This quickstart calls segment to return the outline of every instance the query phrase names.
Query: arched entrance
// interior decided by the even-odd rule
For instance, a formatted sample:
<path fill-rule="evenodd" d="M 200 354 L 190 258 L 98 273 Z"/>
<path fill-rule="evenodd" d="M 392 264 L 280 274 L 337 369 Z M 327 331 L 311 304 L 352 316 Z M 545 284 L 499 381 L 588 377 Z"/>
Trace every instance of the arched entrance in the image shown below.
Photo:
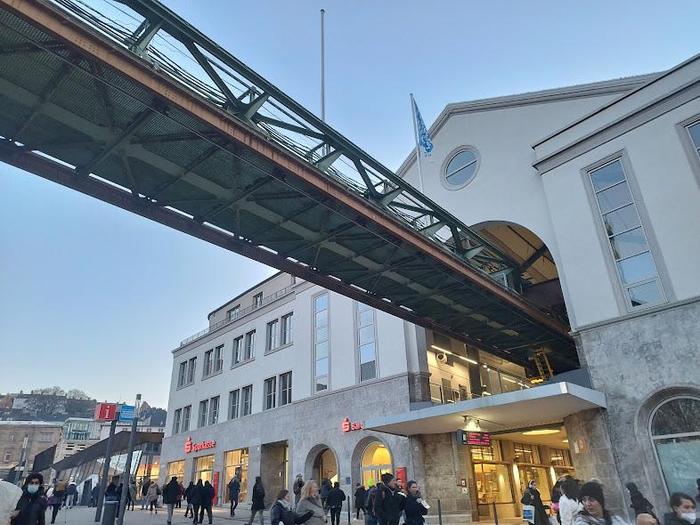
<path fill-rule="evenodd" d="M 339 468 L 337 458 L 335 454 L 331 448 L 325 445 L 318 445 L 310 451 L 306 464 L 307 479 L 314 479 L 320 484 L 324 479 L 328 479 L 332 483 L 339 481 Z"/>
<path fill-rule="evenodd" d="M 376 484 L 381 478 L 381 473 L 393 473 L 393 464 L 391 452 L 387 446 L 381 441 L 375 438 L 372 437 L 361 440 L 357 445 L 353 454 L 353 476 L 366 488 Z"/>

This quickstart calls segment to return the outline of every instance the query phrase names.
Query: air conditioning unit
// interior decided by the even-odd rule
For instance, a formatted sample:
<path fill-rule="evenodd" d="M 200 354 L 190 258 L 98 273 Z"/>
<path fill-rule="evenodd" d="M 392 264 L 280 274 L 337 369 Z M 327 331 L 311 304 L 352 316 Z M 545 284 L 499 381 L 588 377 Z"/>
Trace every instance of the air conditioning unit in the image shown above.
<path fill-rule="evenodd" d="M 439 363 L 442 363 L 446 364 L 448 360 L 447 354 L 442 352 L 438 352 L 436 355 L 436 358 Z"/>

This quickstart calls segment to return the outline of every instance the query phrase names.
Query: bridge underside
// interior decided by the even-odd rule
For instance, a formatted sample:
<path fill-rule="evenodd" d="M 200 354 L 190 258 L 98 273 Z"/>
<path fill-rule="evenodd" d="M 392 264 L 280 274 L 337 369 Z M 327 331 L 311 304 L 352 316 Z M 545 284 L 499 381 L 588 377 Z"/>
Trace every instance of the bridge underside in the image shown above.
<path fill-rule="evenodd" d="M 208 107 L 190 93 L 79 24 L 57 18 L 47 6 L 30 15 L 8 0 L 0 0 L 0 155 L 2 161 L 359 300 L 420 325 L 438 330 L 485 350 L 528 366 L 532 349 L 546 347 L 557 372 L 577 367 L 575 348 L 565 326 L 472 269 L 465 268 L 445 250 L 425 243 L 371 203 L 367 203 L 311 165 L 306 165 L 216 107 Z"/>

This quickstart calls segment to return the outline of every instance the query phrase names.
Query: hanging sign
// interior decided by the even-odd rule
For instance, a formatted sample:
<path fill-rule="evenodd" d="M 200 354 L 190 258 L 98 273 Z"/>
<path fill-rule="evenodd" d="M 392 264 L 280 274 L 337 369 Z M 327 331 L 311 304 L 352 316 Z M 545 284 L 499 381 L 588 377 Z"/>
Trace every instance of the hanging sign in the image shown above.
<path fill-rule="evenodd" d="M 353 422 L 347 417 L 343 419 L 341 426 L 342 431 L 345 432 L 356 431 L 361 430 L 365 427 L 362 422 Z"/>
<path fill-rule="evenodd" d="M 459 436 L 461 444 L 465 445 L 478 446 L 491 446 L 491 440 L 490 433 L 484 432 L 478 432 L 461 430 Z"/>
<path fill-rule="evenodd" d="M 216 440 L 208 440 L 202 441 L 198 443 L 194 443 L 190 437 L 188 437 L 184 444 L 184 449 L 185 453 L 197 452 L 203 450 L 215 448 L 216 444 Z"/>

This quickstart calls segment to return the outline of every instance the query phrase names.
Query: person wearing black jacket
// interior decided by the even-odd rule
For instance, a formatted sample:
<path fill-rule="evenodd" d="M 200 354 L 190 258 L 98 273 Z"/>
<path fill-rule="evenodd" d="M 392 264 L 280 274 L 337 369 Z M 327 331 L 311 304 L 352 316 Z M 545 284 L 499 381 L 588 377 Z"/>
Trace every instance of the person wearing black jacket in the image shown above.
<path fill-rule="evenodd" d="M 167 524 L 171 525 L 173 512 L 174 507 L 177 502 L 179 491 L 179 485 L 177 481 L 177 477 L 173 476 L 169 482 L 163 488 L 162 494 L 163 496 L 163 502 L 166 507 L 167 511 Z"/>
<path fill-rule="evenodd" d="M 193 488 L 190 496 L 190 500 L 192 504 L 193 508 L 193 524 L 202 523 L 199 521 L 199 511 L 202 499 L 202 495 L 204 488 L 203 484 L 201 479 L 199 479 L 196 484 Z"/>
<path fill-rule="evenodd" d="M 184 517 L 188 517 L 188 515 L 193 511 L 191 500 L 192 494 L 195 489 L 194 483 L 190 480 L 188 487 L 184 491 L 184 497 L 186 501 L 186 511 Z"/>
<path fill-rule="evenodd" d="M 385 473 L 381 475 L 382 482 L 382 486 L 378 491 L 375 497 L 374 511 L 380 525 L 398 525 L 401 514 L 405 507 L 405 496 L 398 491 L 395 478 L 391 473 Z"/>
<path fill-rule="evenodd" d="M 252 492 L 251 513 L 248 523 L 248 525 L 252 525 L 254 519 L 256 514 L 259 513 L 260 517 L 260 525 L 264 525 L 264 518 L 263 513 L 265 506 L 265 491 L 260 476 L 256 476 Z"/>
<path fill-rule="evenodd" d="M 424 504 L 416 481 L 410 480 L 407 485 L 408 495 L 407 493 L 405 504 L 405 525 L 424 525 L 424 517 L 428 511 L 428 507 Z"/>
<path fill-rule="evenodd" d="M 326 506 L 330 509 L 331 525 L 340 525 L 340 516 L 342 508 L 342 504 L 346 497 L 345 493 L 339 488 L 339 483 L 335 482 L 332 489 L 328 493 L 326 500 Z"/>
<path fill-rule="evenodd" d="M 44 494 L 43 477 L 40 473 L 31 473 L 27 478 L 22 488 L 22 494 L 17 503 L 14 511 L 11 515 L 10 525 L 45 525 L 45 515 L 47 507 L 47 501 Z"/>
<path fill-rule="evenodd" d="M 208 521 L 209 525 L 213 524 L 212 523 L 212 506 L 215 492 L 213 487 L 207 479 L 204 484 L 201 490 L 201 496 L 199 516 L 199 524 L 203 523 L 204 512 L 206 511 L 208 517 Z"/>
<path fill-rule="evenodd" d="M 549 521 L 540 493 L 537 489 L 537 484 L 535 480 L 532 480 L 528 483 L 528 487 L 523 494 L 520 502 L 525 505 L 530 505 L 534 507 L 534 525 L 548 525 Z"/>
<path fill-rule="evenodd" d="M 356 519 L 360 520 L 360 512 L 362 509 L 363 515 L 365 512 L 365 506 L 367 494 L 366 488 L 359 483 L 356 484 L 356 489 L 354 493 L 354 504 L 356 512 Z"/>
<path fill-rule="evenodd" d="M 683 493 L 672 493 L 669 504 L 674 512 L 664 515 L 664 525 L 696 525 L 700 524 L 700 519 L 698 519 L 696 512 L 696 505 L 691 495 Z"/>

